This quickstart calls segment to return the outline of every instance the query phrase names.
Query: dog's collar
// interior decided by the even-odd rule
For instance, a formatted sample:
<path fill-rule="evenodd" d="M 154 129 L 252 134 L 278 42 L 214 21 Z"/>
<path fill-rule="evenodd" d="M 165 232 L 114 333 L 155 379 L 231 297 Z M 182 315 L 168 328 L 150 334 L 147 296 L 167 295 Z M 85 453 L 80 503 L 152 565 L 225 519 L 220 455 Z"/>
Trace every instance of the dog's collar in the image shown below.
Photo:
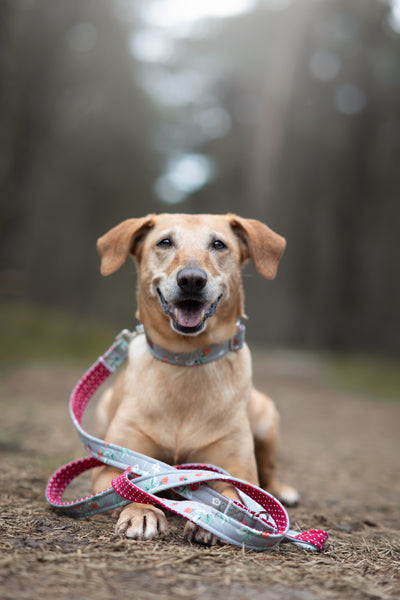
<path fill-rule="evenodd" d="M 147 332 L 144 330 L 149 350 L 154 357 L 166 363 L 181 366 L 194 366 L 208 363 L 222 357 L 230 351 L 237 351 L 241 349 L 245 340 L 246 326 L 238 321 L 236 333 L 234 337 L 222 343 L 208 346 L 189 353 L 174 353 L 155 344 L 150 338 Z"/>

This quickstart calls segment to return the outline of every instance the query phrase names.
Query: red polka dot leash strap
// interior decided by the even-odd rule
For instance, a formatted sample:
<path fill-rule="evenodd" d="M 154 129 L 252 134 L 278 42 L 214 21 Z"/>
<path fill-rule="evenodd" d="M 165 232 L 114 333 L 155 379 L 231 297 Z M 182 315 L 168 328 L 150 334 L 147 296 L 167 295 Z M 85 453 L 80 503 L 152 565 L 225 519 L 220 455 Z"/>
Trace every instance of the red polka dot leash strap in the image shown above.
<path fill-rule="evenodd" d="M 266 491 L 234 477 L 214 465 L 198 464 L 188 464 L 172 466 L 128 449 L 104 441 L 93 436 L 84 430 L 81 423 L 85 408 L 96 390 L 127 358 L 130 341 L 144 330 L 140 328 L 135 332 L 123 331 L 104 355 L 99 358 L 76 385 L 70 397 L 70 414 L 79 436 L 89 456 L 71 462 L 57 470 L 49 480 L 46 490 L 46 498 L 51 505 L 74 517 L 84 517 L 103 512 L 134 502 L 153 504 L 180 515 L 207 530 L 226 542 L 254 550 L 268 550 L 283 542 L 290 542 L 309 550 L 322 550 L 328 536 L 323 530 L 312 530 L 301 533 L 290 529 L 288 514 L 280 502 Z M 102 464 L 110 465 L 122 469 L 123 473 L 112 481 L 112 487 L 100 493 L 72 501 L 63 501 L 63 493 L 70 483 L 80 474 Z M 207 484 L 214 481 L 224 481 L 234 487 L 240 497 L 240 501 L 230 499 L 218 493 Z M 163 493 L 172 489 L 182 500 L 172 500 L 164 497 Z"/>

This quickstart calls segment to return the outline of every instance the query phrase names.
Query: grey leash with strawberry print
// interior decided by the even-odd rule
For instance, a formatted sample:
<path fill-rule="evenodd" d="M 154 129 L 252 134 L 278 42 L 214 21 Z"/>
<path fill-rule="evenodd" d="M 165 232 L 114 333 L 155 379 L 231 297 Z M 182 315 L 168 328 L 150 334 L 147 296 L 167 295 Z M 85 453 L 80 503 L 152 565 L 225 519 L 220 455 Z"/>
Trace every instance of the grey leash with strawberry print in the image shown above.
<path fill-rule="evenodd" d="M 70 414 L 79 436 L 89 456 L 71 462 L 57 470 L 49 480 L 46 490 L 46 498 L 50 504 L 72 517 L 84 517 L 121 507 L 131 502 L 137 502 L 156 505 L 182 516 L 228 543 L 258 551 L 270 549 L 285 541 L 291 542 L 303 548 L 314 551 L 322 549 L 328 537 L 325 531 L 313 530 L 302 533 L 289 529 L 289 518 L 287 512 L 280 502 L 266 491 L 234 477 L 214 465 L 200 464 L 188 464 L 172 466 L 131 450 L 99 439 L 86 432 L 81 424 L 84 411 L 91 397 L 98 388 L 128 357 L 129 343 L 134 337 L 145 333 L 141 325 L 133 332 L 125 330 L 118 335 L 114 343 L 89 369 L 75 387 L 70 397 Z M 71 481 L 83 472 L 104 464 L 119 468 L 124 472 L 113 480 L 110 488 L 100 493 L 70 502 L 62 501 L 63 493 Z M 237 333 L 233 339 L 224 344 L 202 350 L 196 360 L 192 355 L 189 364 L 198 365 L 216 358 L 226 352 L 240 350 L 244 339 L 244 326 L 239 324 Z M 223 481 L 233 486 L 240 497 L 240 501 L 230 499 L 214 490 L 207 484 L 214 481 Z M 173 489 L 183 500 L 170 500 L 159 494 Z M 176 364 L 186 364 L 180 355 L 178 363 L 174 362 L 175 358 L 169 353 L 156 358 Z M 156 351 L 160 354 L 161 350 L 157 347 Z"/>

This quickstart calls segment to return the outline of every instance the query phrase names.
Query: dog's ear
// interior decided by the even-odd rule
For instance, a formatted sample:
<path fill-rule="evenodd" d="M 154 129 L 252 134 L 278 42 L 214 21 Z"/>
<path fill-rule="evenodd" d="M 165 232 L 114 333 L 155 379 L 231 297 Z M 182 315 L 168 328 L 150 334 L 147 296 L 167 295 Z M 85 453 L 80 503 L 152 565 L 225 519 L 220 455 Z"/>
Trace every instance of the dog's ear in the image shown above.
<path fill-rule="evenodd" d="M 239 238 L 241 242 L 243 257 L 243 261 L 251 258 L 258 272 L 267 279 L 274 279 L 276 275 L 279 261 L 283 253 L 286 246 L 286 240 L 259 221 L 250 219 L 245 219 L 229 213 L 227 216 L 232 229 Z"/>
<path fill-rule="evenodd" d="M 150 229 L 154 226 L 155 220 L 155 215 L 148 215 L 147 217 L 125 220 L 97 240 L 97 249 L 101 258 L 101 271 L 102 275 L 106 276 L 111 274 L 118 270 L 125 262 L 130 254 L 136 256 L 139 248 L 139 243 Z"/>

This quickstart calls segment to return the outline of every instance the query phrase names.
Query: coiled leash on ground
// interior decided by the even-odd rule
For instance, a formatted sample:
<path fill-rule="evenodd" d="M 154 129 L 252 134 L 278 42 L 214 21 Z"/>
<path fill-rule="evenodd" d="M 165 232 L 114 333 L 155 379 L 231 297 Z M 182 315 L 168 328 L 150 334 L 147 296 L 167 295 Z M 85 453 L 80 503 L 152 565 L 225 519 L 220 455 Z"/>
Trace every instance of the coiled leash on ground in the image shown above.
<path fill-rule="evenodd" d="M 89 369 L 75 387 L 70 397 L 70 414 L 79 436 L 90 456 L 69 463 L 57 470 L 49 480 L 46 490 L 46 498 L 51 505 L 74 517 L 84 517 L 114 509 L 132 502 L 138 502 L 156 505 L 180 515 L 205 529 L 226 542 L 254 550 L 271 549 L 283 541 L 288 541 L 309 550 L 322 550 L 328 536 L 323 530 L 312 530 L 301 533 L 289 529 L 289 517 L 281 503 L 265 490 L 249 484 L 212 465 L 202 464 L 188 464 L 172 466 L 128 449 L 106 442 L 91 435 L 84 430 L 81 424 L 84 411 L 91 397 L 98 388 L 127 358 L 130 340 L 145 332 L 141 325 L 133 333 L 127 330 L 122 331 L 108 350 Z M 124 470 L 120 476 L 112 480 L 112 487 L 102 492 L 71 502 L 61 501 L 64 491 L 71 481 L 80 474 L 102 464 L 110 465 Z M 226 344 L 208 349 L 205 355 L 216 358 L 225 352 L 240 349 L 244 338 L 244 326 L 239 324 L 236 336 Z M 222 480 L 232 485 L 239 495 L 241 502 L 227 498 L 210 487 L 207 483 Z M 171 500 L 159 495 L 171 488 L 184 500 Z M 197 362 L 194 357 L 190 364 L 201 364 L 201 357 Z M 152 343 L 148 340 L 150 351 Z"/>

